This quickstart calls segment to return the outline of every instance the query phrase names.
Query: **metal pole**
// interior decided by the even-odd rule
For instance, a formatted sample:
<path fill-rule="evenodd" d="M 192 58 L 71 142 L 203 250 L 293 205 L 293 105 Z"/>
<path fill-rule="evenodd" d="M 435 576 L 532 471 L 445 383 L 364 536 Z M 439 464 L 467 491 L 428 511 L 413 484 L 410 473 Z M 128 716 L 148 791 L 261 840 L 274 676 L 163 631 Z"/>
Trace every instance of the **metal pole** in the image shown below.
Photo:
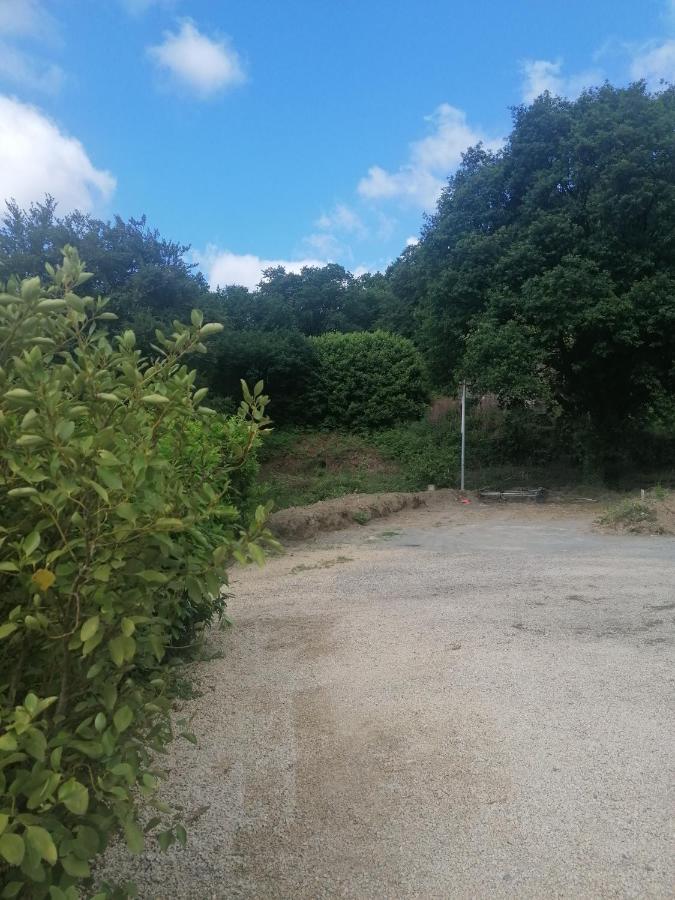
<path fill-rule="evenodd" d="M 461 409 L 461 470 L 460 487 L 461 491 L 464 491 L 465 485 L 465 421 L 466 399 L 466 383 L 462 382 Z"/>

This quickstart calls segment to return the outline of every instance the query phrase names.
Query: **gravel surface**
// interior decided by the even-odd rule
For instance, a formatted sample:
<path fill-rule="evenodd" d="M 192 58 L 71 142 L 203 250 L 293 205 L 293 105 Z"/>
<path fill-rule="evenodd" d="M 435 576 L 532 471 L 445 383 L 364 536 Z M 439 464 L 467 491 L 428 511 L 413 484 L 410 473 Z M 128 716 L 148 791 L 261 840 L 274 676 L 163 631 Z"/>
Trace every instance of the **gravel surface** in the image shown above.
<path fill-rule="evenodd" d="M 176 744 L 168 760 L 172 775 L 164 794 L 191 818 L 188 848 L 131 858 L 121 846 L 108 851 L 104 875 L 135 878 L 142 898 L 664 898 L 674 896 L 675 872 L 672 850 L 674 695 L 673 649 L 675 544 L 673 538 L 599 535 L 579 510 L 525 507 L 509 509 L 462 506 L 441 496 L 428 507 L 297 546 L 262 570 L 237 571 L 230 610 L 236 627 L 212 636 L 223 658 L 195 667 L 202 697 L 184 705 L 200 745 Z"/>

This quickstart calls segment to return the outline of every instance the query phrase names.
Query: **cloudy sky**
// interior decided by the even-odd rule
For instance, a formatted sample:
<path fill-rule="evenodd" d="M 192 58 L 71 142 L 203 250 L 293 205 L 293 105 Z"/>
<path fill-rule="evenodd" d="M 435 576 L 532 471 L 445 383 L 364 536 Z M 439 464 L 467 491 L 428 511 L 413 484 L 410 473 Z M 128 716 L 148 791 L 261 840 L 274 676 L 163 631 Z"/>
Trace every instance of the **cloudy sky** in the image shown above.
<path fill-rule="evenodd" d="M 384 268 L 413 239 L 464 149 L 480 140 L 497 148 L 509 130 L 510 108 L 547 90 L 570 97 L 606 79 L 619 85 L 643 77 L 656 89 L 662 80 L 675 80 L 675 0 L 416 0 L 227 0 L 0 0 L 0 199 L 13 197 L 25 205 L 52 192 L 62 213 L 75 207 L 103 217 L 145 214 L 164 236 L 187 243 L 212 283 L 256 284 L 262 267 L 274 263 L 290 268 L 336 260 L 355 272 Z"/>

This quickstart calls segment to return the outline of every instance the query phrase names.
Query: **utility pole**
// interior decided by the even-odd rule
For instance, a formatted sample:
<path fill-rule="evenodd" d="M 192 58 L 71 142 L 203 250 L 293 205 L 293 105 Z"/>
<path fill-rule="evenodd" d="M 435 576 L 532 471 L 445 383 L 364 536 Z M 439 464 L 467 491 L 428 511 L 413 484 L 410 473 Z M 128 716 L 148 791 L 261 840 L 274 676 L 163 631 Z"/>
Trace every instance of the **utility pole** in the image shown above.
<path fill-rule="evenodd" d="M 466 411 L 466 382 L 462 382 L 461 407 L 461 465 L 460 490 L 464 492 L 465 486 L 465 461 Z"/>

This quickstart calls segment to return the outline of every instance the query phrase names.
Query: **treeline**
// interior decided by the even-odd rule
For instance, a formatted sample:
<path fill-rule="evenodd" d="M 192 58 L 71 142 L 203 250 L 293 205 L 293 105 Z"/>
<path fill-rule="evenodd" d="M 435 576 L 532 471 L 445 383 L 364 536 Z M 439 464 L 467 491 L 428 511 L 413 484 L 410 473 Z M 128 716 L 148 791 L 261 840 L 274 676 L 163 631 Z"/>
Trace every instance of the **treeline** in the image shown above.
<path fill-rule="evenodd" d="M 660 466 L 672 459 L 675 437 L 675 89 L 651 93 L 640 83 L 621 89 L 605 85 L 570 101 L 546 95 L 513 111 L 513 131 L 498 153 L 479 146 L 469 149 L 422 230 L 420 243 L 406 249 L 385 273 L 355 277 L 337 264 L 290 273 L 279 267 L 266 270 L 255 292 L 235 285 L 211 292 L 203 276 L 187 260 L 187 246 L 164 240 L 143 219 L 108 223 L 78 213 L 59 219 L 51 199 L 24 212 L 11 203 L 0 231 L 0 278 L 43 271 L 45 261 L 55 262 L 64 243 L 74 244 L 97 276 L 96 289 L 110 297 L 122 327 L 132 326 L 145 346 L 152 344 L 155 328 L 186 317 L 196 305 L 225 327 L 200 372 L 225 410 L 238 396 L 240 378 L 264 380 L 273 400 L 269 411 L 277 422 L 367 425 L 366 416 L 342 419 L 320 402 L 332 375 L 325 369 L 331 338 L 317 342 L 322 334 L 380 332 L 379 347 L 384 333 L 397 335 L 415 382 L 404 403 L 392 403 L 389 413 L 400 420 L 418 410 L 427 390 L 453 392 L 461 380 L 469 380 L 475 394 L 495 394 L 520 437 L 511 444 L 538 448 L 540 457 L 567 457 L 573 464 L 602 471 L 609 479 L 628 466 Z M 339 344 L 342 353 L 354 353 L 363 372 L 377 368 L 364 357 L 364 344 L 353 338 Z"/>

